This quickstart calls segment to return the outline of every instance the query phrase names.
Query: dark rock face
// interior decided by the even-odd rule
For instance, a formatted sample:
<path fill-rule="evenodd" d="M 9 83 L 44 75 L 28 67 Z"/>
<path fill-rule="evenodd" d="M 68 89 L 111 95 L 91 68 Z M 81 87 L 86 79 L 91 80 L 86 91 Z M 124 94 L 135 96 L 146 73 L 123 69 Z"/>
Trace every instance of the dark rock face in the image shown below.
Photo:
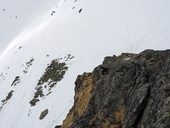
<path fill-rule="evenodd" d="M 96 67 L 92 73 L 82 75 L 78 77 L 76 81 L 75 93 L 75 101 L 74 105 L 63 124 L 61 127 L 66 128 L 128 128 L 170 128 L 170 50 L 160 51 L 147 50 L 139 54 L 123 54 L 117 57 L 116 56 L 110 57 L 106 57 L 102 65 Z M 90 86 L 85 86 L 87 82 L 84 77 L 90 76 L 91 80 L 91 91 L 83 91 Z M 84 108 L 82 113 L 79 108 L 81 101 L 86 99 L 87 96 L 88 98 L 85 103 L 85 111 Z M 82 95 L 80 92 L 86 93 L 86 97 L 80 96 Z"/>

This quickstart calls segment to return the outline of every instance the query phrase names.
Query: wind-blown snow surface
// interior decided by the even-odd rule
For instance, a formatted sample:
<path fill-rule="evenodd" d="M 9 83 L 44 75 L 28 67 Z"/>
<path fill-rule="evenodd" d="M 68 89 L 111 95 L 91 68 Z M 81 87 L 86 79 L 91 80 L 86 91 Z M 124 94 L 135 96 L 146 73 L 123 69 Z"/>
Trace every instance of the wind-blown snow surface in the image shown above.
<path fill-rule="evenodd" d="M 0 121 L 1 127 L 6 128 L 54 128 L 57 124 L 61 124 L 67 114 L 73 103 L 74 89 L 74 82 L 78 74 L 81 74 L 85 71 L 91 71 L 94 67 L 102 62 L 104 56 L 108 55 L 119 54 L 122 52 L 138 52 L 147 49 L 166 49 L 170 48 L 170 14 L 170 4 L 169 0 L 90 0 L 63 0 L 65 1 L 60 1 L 55 10 L 54 14 L 44 17 L 41 23 L 32 29 L 27 29 L 21 33 L 13 40 L 9 46 L 1 56 L 0 61 L 0 100 L 7 99 L 0 112 Z M 35 89 L 40 78 L 43 74 L 47 65 L 54 59 L 63 57 L 68 55 L 69 53 L 75 57 L 71 60 L 67 61 L 66 63 L 69 68 L 64 77 L 52 90 L 52 93 L 47 96 L 42 97 L 40 101 L 35 106 L 31 106 L 29 102 L 34 98 Z M 49 111 L 46 117 L 42 120 L 39 119 L 40 113 L 46 109 Z M 19 79 L 15 86 L 10 86 L 18 75 Z M 34 60 L 29 67 L 27 64 L 32 59 Z M 13 90 L 12 97 L 8 95 L 11 90 Z"/>

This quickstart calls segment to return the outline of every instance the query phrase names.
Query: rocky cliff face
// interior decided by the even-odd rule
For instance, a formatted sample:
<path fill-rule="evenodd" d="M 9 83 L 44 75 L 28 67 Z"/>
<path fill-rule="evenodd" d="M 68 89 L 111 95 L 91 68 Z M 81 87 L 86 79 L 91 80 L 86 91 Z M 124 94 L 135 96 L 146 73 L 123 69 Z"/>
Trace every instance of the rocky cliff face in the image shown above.
<path fill-rule="evenodd" d="M 106 57 L 102 65 L 96 67 L 92 73 L 85 73 L 77 78 L 76 82 L 75 93 L 75 100 L 74 105 L 67 116 L 63 123 L 62 128 L 170 128 L 170 50 L 160 51 L 147 50 L 139 54 L 130 54 L 126 53 L 119 56 Z"/>

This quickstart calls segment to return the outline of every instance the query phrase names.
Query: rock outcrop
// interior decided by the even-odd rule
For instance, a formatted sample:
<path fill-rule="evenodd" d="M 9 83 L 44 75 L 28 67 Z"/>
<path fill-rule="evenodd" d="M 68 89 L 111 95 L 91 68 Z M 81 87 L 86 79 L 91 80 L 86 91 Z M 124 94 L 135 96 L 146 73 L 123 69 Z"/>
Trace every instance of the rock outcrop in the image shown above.
<path fill-rule="evenodd" d="M 62 128 L 170 128 L 170 50 L 160 51 L 147 50 L 139 54 L 131 54 L 125 53 L 119 56 L 106 57 L 102 65 L 96 67 L 92 73 L 85 73 L 77 78 L 76 82 L 75 93 L 75 101 L 74 105 L 67 116 L 63 123 Z"/>

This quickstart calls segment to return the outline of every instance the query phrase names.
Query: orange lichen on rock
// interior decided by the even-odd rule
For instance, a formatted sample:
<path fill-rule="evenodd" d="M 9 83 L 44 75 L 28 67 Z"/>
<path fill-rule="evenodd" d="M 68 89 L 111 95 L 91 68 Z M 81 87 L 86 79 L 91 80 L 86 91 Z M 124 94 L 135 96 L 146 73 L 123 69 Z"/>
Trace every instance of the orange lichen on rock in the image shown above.
<path fill-rule="evenodd" d="M 115 121 L 111 123 L 112 122 L 110 122 L 106 119 L 104 123 L 103 122 L 103 127 L 101 128 L 122 128 L 122 124 L 124 116 L 125 110 L 124 106 L 121 106 L 118 111 L 114 112 L 114 115 Z"/>
<path fill-rule="evenodd" d="M 125 110 L 124 106 L 121 106 L 120 110 L 115 112 L 114 114 L 115 114 L 116 121 L 121 123 L 123 121 Z"/>
<path fill-rule="evenodd" d="M 109 122 L 107 126 L 106 123 L 105 123 L 102 128 L 120 128 L 122 127 L 118 124 L 110 124 L 109 125 Z"/>
<path fill-rule="evenodd" d="M 86 110 L 89 103 L 94 86 L 93 82 L 92 75 L 91 73 L 84 73 L 83 75 L 78 77 L 77 80 L 79 83 L 79 87 L 77 91 L 75 93 L 75 98 L 74 96 L 75 102 L 75 103 L 73 107 L 70 111 L 68 115 L 67 116 L 66 120 L 64 120 L 63 125 L 62 124 L 61 128 L 69 128 L 75 120 L 82 116 Z"/>

